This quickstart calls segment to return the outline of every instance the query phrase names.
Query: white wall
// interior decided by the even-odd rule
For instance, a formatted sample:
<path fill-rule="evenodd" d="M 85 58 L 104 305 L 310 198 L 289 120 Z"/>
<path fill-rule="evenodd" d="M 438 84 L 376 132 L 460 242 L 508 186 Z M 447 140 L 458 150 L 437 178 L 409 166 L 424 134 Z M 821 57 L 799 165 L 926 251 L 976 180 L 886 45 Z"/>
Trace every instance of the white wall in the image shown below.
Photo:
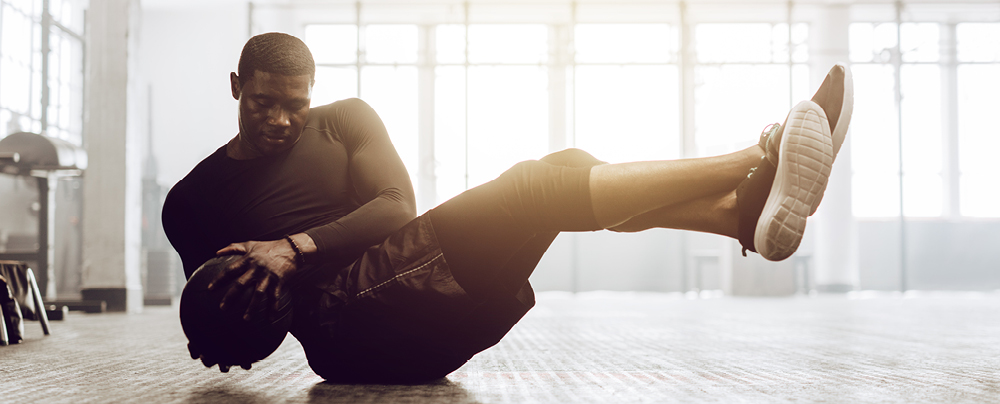
<path fill-rule="evenodd" d="M 145 1 L 143 7 L 140 58 L 141 71 L 150 84 L 151 93 L 153 150 L 159 166 L 159 183 L 170 187 L 184 176 L 201 160 L 226 142 L 237 133 L 237 104 L 230 94 L 229 73 L 236 70 L 240 53 L 247 38 L 247 4 L 243 2 L 191 2 L 180 5 L 159 1 Z"/>

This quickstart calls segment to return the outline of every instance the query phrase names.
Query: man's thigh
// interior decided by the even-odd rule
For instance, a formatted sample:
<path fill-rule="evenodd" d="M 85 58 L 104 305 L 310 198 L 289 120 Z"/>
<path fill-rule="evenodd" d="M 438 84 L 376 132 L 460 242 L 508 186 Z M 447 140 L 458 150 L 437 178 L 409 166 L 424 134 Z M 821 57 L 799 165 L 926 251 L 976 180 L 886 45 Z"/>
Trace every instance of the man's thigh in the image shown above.
<path fill-rule="evenodd" d="M 324 288 L 306 288 L 296 303 L 296 322 L 293 333 L 302 343 L 313 369 L 326 379 L 346 381 L 399 381 L 442 376 L 454 370 L 474 355 L 498 342 L 535 302 L 529 285 L 515 295 L 480 301 L 471 299 L 455 281 L 434 234 L 433 224 L 425 215 L 409 223 L 378 246 L 371 248 L 333 284 Z"/>

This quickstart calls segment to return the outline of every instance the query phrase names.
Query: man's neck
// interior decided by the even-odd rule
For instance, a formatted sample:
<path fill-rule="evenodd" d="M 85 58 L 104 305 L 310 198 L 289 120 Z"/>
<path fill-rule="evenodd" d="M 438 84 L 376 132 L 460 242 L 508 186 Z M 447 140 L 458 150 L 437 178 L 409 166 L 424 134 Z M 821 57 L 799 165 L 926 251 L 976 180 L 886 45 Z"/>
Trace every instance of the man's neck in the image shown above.
<path fill-rule="evenodd" d="M 241 140 L 240 135 L 238 134 L 227 143 L 226 152 L 227 156 L 236 160 L 247 160 L 259 157 L 262 155 L 261 153 Z"/>

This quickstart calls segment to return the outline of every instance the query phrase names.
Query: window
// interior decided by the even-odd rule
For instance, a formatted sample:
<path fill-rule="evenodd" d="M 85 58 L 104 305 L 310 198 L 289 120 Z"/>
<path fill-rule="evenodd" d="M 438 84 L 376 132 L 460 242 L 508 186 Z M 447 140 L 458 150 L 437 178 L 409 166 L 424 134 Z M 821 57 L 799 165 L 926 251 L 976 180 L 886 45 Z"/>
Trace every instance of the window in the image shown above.
<path fill-rule="evenodd" d="M 44 132 L 50 136 L 68 141 L 78 145 L 82 145 L 83 95 L 83 13 L 85 3 L 78 0 L 32 0 L 10 1 L 0 0 L 0 100 L 0 137 L 19 131 Z M 43 13 L 47 10 L 52 19 L 43 18 Z M 47 39 L 48 53 L 43 45 Z"/>
<path fill-rule="evenodd" d="M 0 74 L 0 132 L 3 136 L 18 131 L 41 131 L 41 72 L 42 68 L 40 59 L 41 51 L 41 2 L 20 1 L 16 2 L 0 1 Z"/>
<path fill-rule="evenodd" d="M 679 79 L 677 60 L 679 37 L 669 24 L 578 24 L 575 29 L 576 66 L 575 71 L 575 145 L 594 154 L 599 159 L 614 163 L 631 161 L 680 158 L 679 140 L 680 136 Z"/>
<path fill-rule="evenodd" d="M 312 105 L 317 106 L 352 97 L 360 97 L 373 107 L 379 114 L 397 151 L 410 174 L 414 186 L 418 187 L 417 100 L 417 26 L 401 24 L 365 25 L 360 27 L 346 24 L 319 24 L 305 26 L 305 41 L 313 52 L 317 67 Z"/>
<path fill-rule="evenodd" d="M 766 124 L 783 121 L 794 100 L 809 99 L 808 50 L 806 42 L 808 38 L 808 25 L 801 23 L 790 25 L 782 23 L 704 23 L 695 27 L 695 49 L 698 57 L 695 72 L 695 113 L 696 139 L 699 156 L 716 155 L 735 151 L 755 143 Z"/>
<path fill-rule="evenodd" d="M 961 23 L 956 28 L 958 69 L 957 73 L 958 103 L 958 145 L 959 167 L 959 210 L 963 216 L 982 217 L 1000 217 L 1000 189 L 997 185 L 994 151 L 1000 149 L 1000 133 L 993 118 L 1000 109 L 1000 102 L 995 93 L 1000 87 L 1000 23 Z"/>
<path fill-rule="evenodd" d="M 992 95 L 1000 83 L 996 79 L 1000 66 L 1000 46 L 997 39 L 999 23 L 970 23 L 950 24 L 909 22 L 900 24 L 892 23 L 855 23 L 850 25 L 850 51 L 855 81 L 855 110 L 852 140 L 854 214 L 863 217 L 898 217 L 902 204 L 904 215 L 910 217 L 1000 217 L 1000 197 L 992 180 L 986 151 L 998 145 L 995 127 L 987 119 L 1000 105 Z M 955 89 L 958 100 L 950 100 L 949 89 Z M 897 73 L 899 80 L 898 102 L 895 85 Z M 948 60 L 957 60 L 957 68 L 951 67 Z"/>

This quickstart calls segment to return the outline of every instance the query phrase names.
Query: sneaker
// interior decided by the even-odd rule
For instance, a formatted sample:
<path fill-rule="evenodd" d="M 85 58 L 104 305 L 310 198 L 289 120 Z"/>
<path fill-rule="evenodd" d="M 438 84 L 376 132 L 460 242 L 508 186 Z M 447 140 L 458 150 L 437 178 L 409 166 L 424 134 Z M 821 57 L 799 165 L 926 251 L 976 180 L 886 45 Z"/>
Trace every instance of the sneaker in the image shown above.
<path fill-rule="evenodd" d="M 738 239 L 742 246 L 742 256 L 747 256 L 746 251 L 757 252 L 754 243 L 757 225 L 771 189 L 776 172 L 776 167 L 765 154 L 761 159 L 757 167 L 752 168 L 746 179 L 741 182 L 736 190 L 738 214 Z M 761 147 L 767 152 L 766 140 L 762 135 Z"/>
<path fill-rule="evenodd" d="M 781 123 L 774 123 L 765 127 L 760 136 L 758 144 L 765 153 L 757 167 L 752 168 L 746 178 L 741 182 L 736 191 L 739 217 L 738 232 L 738 239 L 743 246 L 742 251 L 743 256 L 747 256 L 746 251 L 757 252 L 754 245 L 754 237 L 757 225 L 771 189 L 776 172 L 776 167 L 779 155 L 782 130 Z"/>
<path fill-rule="evenodd" d="M 776 122 L 765 127 L 760 136 L 759 145 L 765 152 L 765 158 L 771 161 L 772 164 L 777 164 L 781 134 L 782 125 Z"/>
<path fill-rule="evenodd" d="M 834 146 L 829 124 L 824 110 L 814 101 L 803 101 L 794 107 L 777 133 L 778 153 L 776 164 L 765 156 L 760 167 L 753 170 L 746 182 L 748 187 L 754 185 L 758 187 L 764 185 L 768 166 L 774 165 L 773 179 L 754 229 L 752 248 L 767 260 L 776 261 L 784 260 L 797 250 L 805 229 L 806 219 L 818 204 L 826 188 L 834 159 Z M 744 190 L 745 198 L 755 195 L 758 199 L 763 192 L 759 190 L 751 192 Z M 749 209 L 758 204 L 748 199 L 743 202 Z M 761 180 L 754 180 L 753 176 L 762 170 Z M 740 192 L 738 187 L 736 203 L 740 204 Z M 768 146 L 776 142 L 769 139 Z"/>
<path fill-rule="evenodd" d="M 827 117 L 833 145 L 833 156 L 835 160 L 846 137 L 853 110 L 853 82 L 851 71 L 842 65 L 838 64 L 832 67 L 823 82 L 811 100 L 823 110 Z M 814 214 L 824 193 L 821 193 L 810 211 L 810 215 Z"/>

